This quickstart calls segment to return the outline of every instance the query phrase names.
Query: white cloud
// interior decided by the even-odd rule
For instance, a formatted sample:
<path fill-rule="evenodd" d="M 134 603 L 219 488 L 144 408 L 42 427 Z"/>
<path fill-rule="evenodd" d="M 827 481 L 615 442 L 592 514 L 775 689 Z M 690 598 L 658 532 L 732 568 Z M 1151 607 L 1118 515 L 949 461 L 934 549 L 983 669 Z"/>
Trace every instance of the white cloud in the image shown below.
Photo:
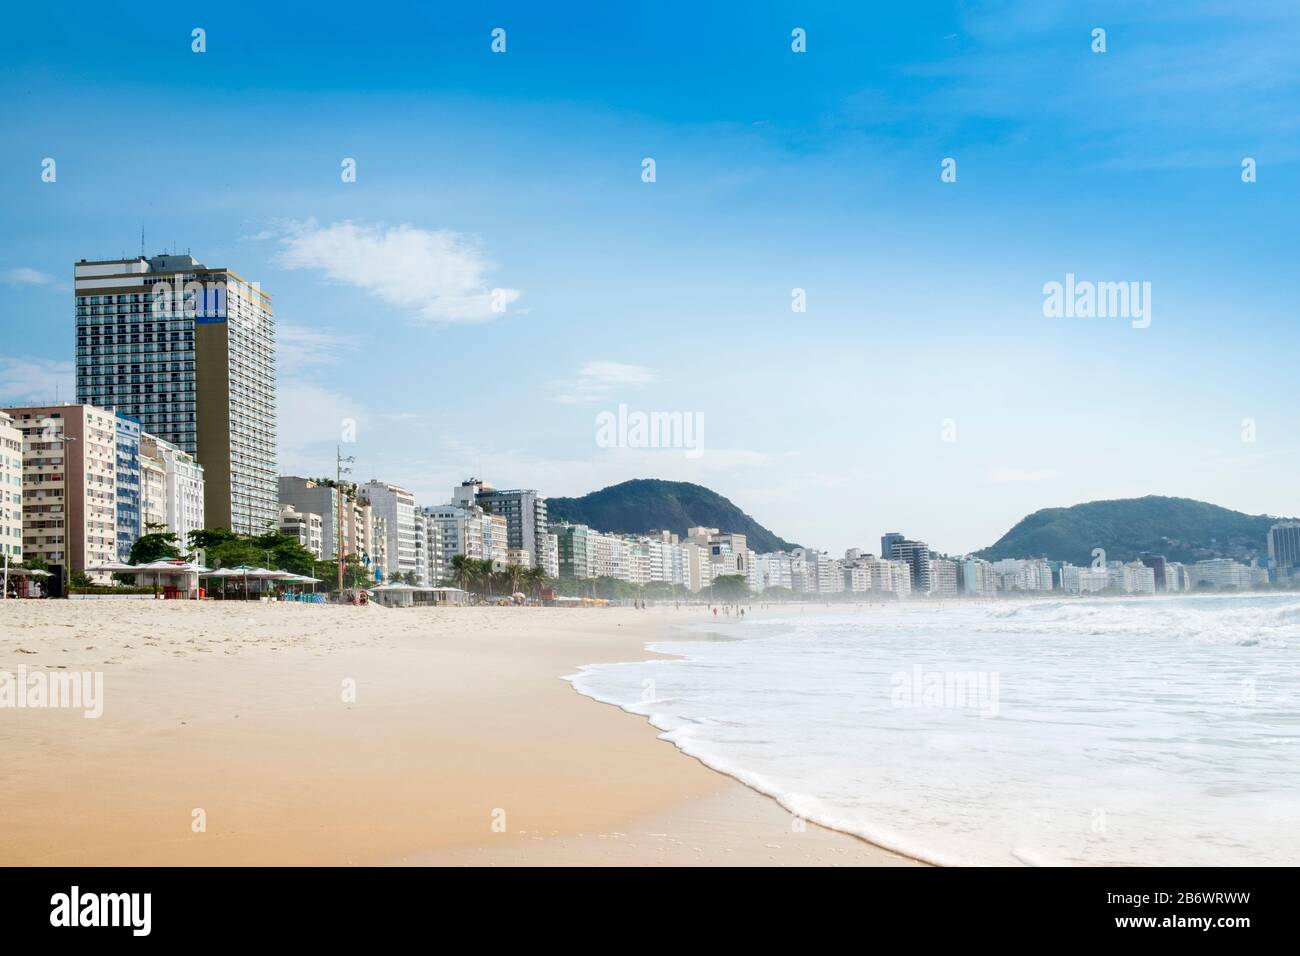
<path fill-rule="evenodd" d="M 276 322 L 276 337 L 277 363 L 283 368 L 301 369 L 336 363 L 352 348 L 357 347 L 359 340 L 315 326 L 309 326 L 281 320 Z"/>
<path fill-rule="evenodd" d="M 989 482 L 996 484 L 1009 484 L 1030 483 L 1053 480 L 1062 476 L 1061 472 L 1053 469 L 1037 469 L 1029 470 L 1004 467 L 1000 467 L 990 470 L 988 477 Z"/>
<path fill-rule="evenodd" d="M 280 379 L 277 390 L 277 426 L 279 469 L 280 474 L 305 476 L 334 475 L 336 446 L 342 445 L 344 455 L 352 454 L 343 438 L 350 421 L 357 442 L 362 441 L 367 434 L 369 417 L 365 409 L 350 397 L 337 390 L 303 379 Z"/>
<path fill-rule="evenodd" d="M 74 368 L 71 362 L 36 358 L 0 358 L 0 405 L 19 403 L 52 403 L 56 397 L 61 401 L 72 401 L 75 396 Z"/>
<path fill-rule="evenodd" d="M 28 267 L 17 267 L 6 271 L 4 280 L 7 284 L 16 285 L 48 285 L 55 281 L 54 277 L 35 269 Z"/>
<path fill-rule="evenodd" d="M 321 227 L 314 222 L 288 224 L 279 261 L 284 268 L 321 270 L 332 280 L 359 288 L 428 322 L 479 322 L 492 320 L 520 297 L 520 290 L 491 287 L 486 276 L 494 268 L 474 238 L 448 230 L 424 230 L 408 224 L 391 227 L 358 225 L 348 220 Z"/>
<path fill-rule="evenodd" d="M 555 401 L 568 404 L 602 400 L 617 389 L 637 388 L 655 381 L 656 377 L 653 371 L 640 366 L 605 360 L 595 360 L 582 365 L 574 379 L 568 382 L 552 384 L 559 390 L 555 397 Z"/>

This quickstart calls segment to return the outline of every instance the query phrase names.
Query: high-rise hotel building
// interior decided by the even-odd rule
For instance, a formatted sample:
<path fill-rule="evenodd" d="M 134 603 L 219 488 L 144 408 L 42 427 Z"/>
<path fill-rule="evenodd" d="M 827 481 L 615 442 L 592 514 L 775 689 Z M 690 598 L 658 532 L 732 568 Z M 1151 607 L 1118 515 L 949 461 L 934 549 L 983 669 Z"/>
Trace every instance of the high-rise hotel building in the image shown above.
<path fill-rule="evenodd" d="M 278 521 L 274 323 L 270 298 L 259 286 L 224 268 L 208 268 L 189 255 L 163 255 L 130 259 L 82 261 L 75 263 L 77 401 L 117 411 L 138 421 L 142 429 L 195 456 L 205 475 L 204 516 L 208 526 L 229 528 L 240 533 L 262 533 Z"/>

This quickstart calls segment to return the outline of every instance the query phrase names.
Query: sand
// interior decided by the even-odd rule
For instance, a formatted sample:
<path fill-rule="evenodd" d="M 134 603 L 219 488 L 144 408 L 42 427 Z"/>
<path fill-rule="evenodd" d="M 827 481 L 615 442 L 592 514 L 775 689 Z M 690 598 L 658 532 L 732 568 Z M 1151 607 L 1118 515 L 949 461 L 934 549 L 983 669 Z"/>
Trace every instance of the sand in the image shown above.
<path fill-rule="evenodd" d="M 0 708 L 0 748 L 6 764 L 0 787 L 0 863 L 11 865 L 914 865 L 912 861 L 850 836 L 796 821 L 776 803 L 681 753 L 642 718 L 580 696 L 562 677 L 584 664 L 652 657 L 643 647 L 673 623 L 705 619 L 707 610 L 503 608 L 391 609 L 280 604 L 113 601 L 10 601 L 0 605 L 0 671 L 96 671 L 104 673 L 104 715 L 92 720 L 71 709 Z"/>

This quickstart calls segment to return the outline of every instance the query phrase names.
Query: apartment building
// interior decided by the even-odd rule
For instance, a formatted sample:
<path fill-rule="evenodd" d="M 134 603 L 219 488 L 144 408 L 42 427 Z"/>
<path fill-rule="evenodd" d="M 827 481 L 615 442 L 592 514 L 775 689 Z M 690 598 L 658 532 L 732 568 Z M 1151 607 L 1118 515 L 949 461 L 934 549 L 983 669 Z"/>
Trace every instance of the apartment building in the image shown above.
<path fill-rule="evenodd" d="M 530 552 L 530 563 L 544 565 L 545 539 L 549 527 L 546 499 L 533 489 L 496 489 L 488 483 L 471 477 L 454 491 L 453 502 L 464 506 L 476 504 L 488 512 L 505 518 L 507 529 L 509 550 Z"/>
<path fill-rule="evenodd" d="M 160 454 L 149 443 L 150 439 L 159 441 L 144 433 L 141 440 L 139 464 L 140 480 L 140 505 L 142 534 L 151 533 L 160 529 L 168 530 L 166 476 L 166 465 Z"/>
<path fill-rule="evenodd" d="M 992 568 L 997 578 L 997 590 L 1004 592 L 1030 592 L 1051 591 L 1053 587 L 1053 578 L 1050 564 L 1042 559 L 1002 559 L 992 563 Z"/>
<path fill-rule="evenodd" d="M 415 517 L 416 505 L 413 493 L 397 485 L 371 479 L 358 490 L 369 501 L 375 515 L 383 519 L 385 527 L 387 564 L 384 571 L 391 577 L 397 574 L 406 575 L 415 575 L 417 570 L 416 525 Z"/>
<path fill-rule="evenodd" d="M 1254 568 L 1231 559 L 1222 558 L 1198 561 L 1189 568 L 1192 589 L 1203 584 L 1219 589 L 1226 588 L 1238 590 L 1248 590 L 1263 582 Z M 1266 571 L 1262 578 L 1266 580 Z"/>
<path fill-rule="evenodd" d="M 377 520 L 372 504 L 364 488 L 358 490 L 354 485 L 345 483 L 342 488 L 297 476 L 281 476 L 278 480 L 278 497 L 282 507 L 288 505 L 301 514 L 316 514 L 321 520 L 321 560 L 336 561 L 341 537 L 343 555 L 355 555 L 362 564 L 372 570 L 387 571 L 387 526 L 381 519 Z"/>
<path fill-rule="evenodd" d="M 948 599 L 956 598 L 959 594 L 957 561 L 945 558 L 930 558 L 929 566 L 930 595 L 937 598 Z"/>
<path fill-rule="evenodd" d="M 23 436 L 23 552 L 26 559 L 39 558 L 62 573 L 65 584 L 72 574 L 92 565 L 117 562 L 117 415 L 109 410 L 85 404 L 12 407 L 3 410 Z"/>
<path fill-rule="evenodd" d="M 139 451 L 142 529 L 151 524 L 165 526 L 170 533 L 175 534 L 181 547 L 187 546 L 190 532 L 205 528 L 205 484 L 203 468 L 194 457 L 177 446 L 147 432 L 140 434 Z"/>
<path fill-rule="evenodd" d="M 116 546 L 117 560 L 127 562 L 134 544 L 142 534 L 141 505 L 140 444 L 141 431 L 139 423 L 118 413 L 115 423 L 116 529 Z"/>
<path fill-rule="evenodd" d="M 539 564 L 546 576 L 553 579 L 558 578 L 560 574 L 558 544 L 558 539 L 557 535 L 548 531 L 547 533 L 539 537 L 539 545 L 540 551 Z"/>
<path fill-rule="evenodd" d="M 995 596 L 999 589 L 999 576 L 992 563 L 986 560 L 968 556 L 959 563 L 959 589 L 962 594 L 968 596 L 986 598 Z"/>
<path fill-rule="evenodd" d="M 903 538 L 896 533 L 890 533 L 882 538 L 882 545 L 888 543 L 889 550 L 882 553 L 884 557 L 891 560 L 901 560 L 908 564 L 911 570 L 911 584 L 913 592 L 928 594 L 933 591 L 930 562 L 930 550 L 925 542 Z"/>
<path fill-rule="evenodd" d="M 0 412 L 0 563 L 6 556 L 11 564 L 23 559 L 23 434 L 14 424 L 12 416 L 5 412 Z"/>
<path fill-rule="evenodd" d="M 454 502 L 439 506 L 422 508 L 421 513 L 427 523 L 428 551 L 433 557 L 437 570 L 436 579 L 445 579 L 452 574 L 452 561 L 459 554 L 478 561 L 491 560 L 494 564 L 503 565 L 510 563 L 509 537 L 507 520 L 503 515 L 493 514 L 474 504 L 466 507 Z"/>
<path fill-rule="evenodd" d="M 715 528 L 697 527 L 687 528 L 686 539 L 701 548 L 705 553 L 710 563 L 714 565 L 713 577 L 736 574 L 748 577 L 748 555 L 752 553 L 748 548 L 746 535 L 738 533 L 724 533 Z"/>
<path fill-rule="evenodd" d="M 752 591 L 761 592 L 775 588 L 793 590 L 791 555 L 784 552 L 774 552 L 755 555 L 751 562 L 749 582 Z"/>
<path fill-rule="evenodd" d="M 441 555 L 441 551 L 430 547 L 429 534 L 430 519 L 420 510 L 416 509 L 413 516 L 414 527 L 415 575 L 414 582 L 417 586 L 426 587 L 432 586 L 433 582 L 441 579 L 441 574 L 436 578 L 431 577 L 432 568 L 441 569 L 441 559 L 432 559 L 433 554 Z"/>
<path fill-rule="evenodd" d="M 286 504 L 281 509 L 278 522 L 278 528 L 281 533 L 297 540 L 299 544 L 311 552 L 316 560 L 323 560 L 323 521 L 319 514 L 298 511 L 291 505 Z"/>
<path fill-rule="evenodd" d="M 1081 567 L 1066 563 L 1061 566 L 1062 590 L 1070 594 L 1083 594 L 1101 592 L 1109 586 L 1109 573 L 1107 568 Z"/>

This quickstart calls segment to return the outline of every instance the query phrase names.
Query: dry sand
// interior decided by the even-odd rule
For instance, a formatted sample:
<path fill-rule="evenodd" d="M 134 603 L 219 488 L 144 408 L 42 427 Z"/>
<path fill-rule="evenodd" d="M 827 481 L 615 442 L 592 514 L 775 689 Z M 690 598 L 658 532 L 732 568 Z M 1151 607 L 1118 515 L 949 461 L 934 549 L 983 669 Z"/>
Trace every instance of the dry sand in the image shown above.
<path fill-rule="evenodd" d="M 854 838 L 809 824 L 802 832 L 780 805 L 678 752 L 643 719 L 581 696 L 562 678 L 583 664 L 652 657 L 643 647 L 672 623 L 706 619 L 706 610 L 501 608 L 389 609 L 280 604 L 113 601 L 10 601 L 0 605 L 0 671 L 103 671 L 105 712 L 96 720 L 70 710 L 0 708 L 0 864 L 16 865 L 322 864 L 549 865 L 909 865 L 914 862 Z M 207 829 L 194 832 L 195 811 L 202 811 Z"/>

